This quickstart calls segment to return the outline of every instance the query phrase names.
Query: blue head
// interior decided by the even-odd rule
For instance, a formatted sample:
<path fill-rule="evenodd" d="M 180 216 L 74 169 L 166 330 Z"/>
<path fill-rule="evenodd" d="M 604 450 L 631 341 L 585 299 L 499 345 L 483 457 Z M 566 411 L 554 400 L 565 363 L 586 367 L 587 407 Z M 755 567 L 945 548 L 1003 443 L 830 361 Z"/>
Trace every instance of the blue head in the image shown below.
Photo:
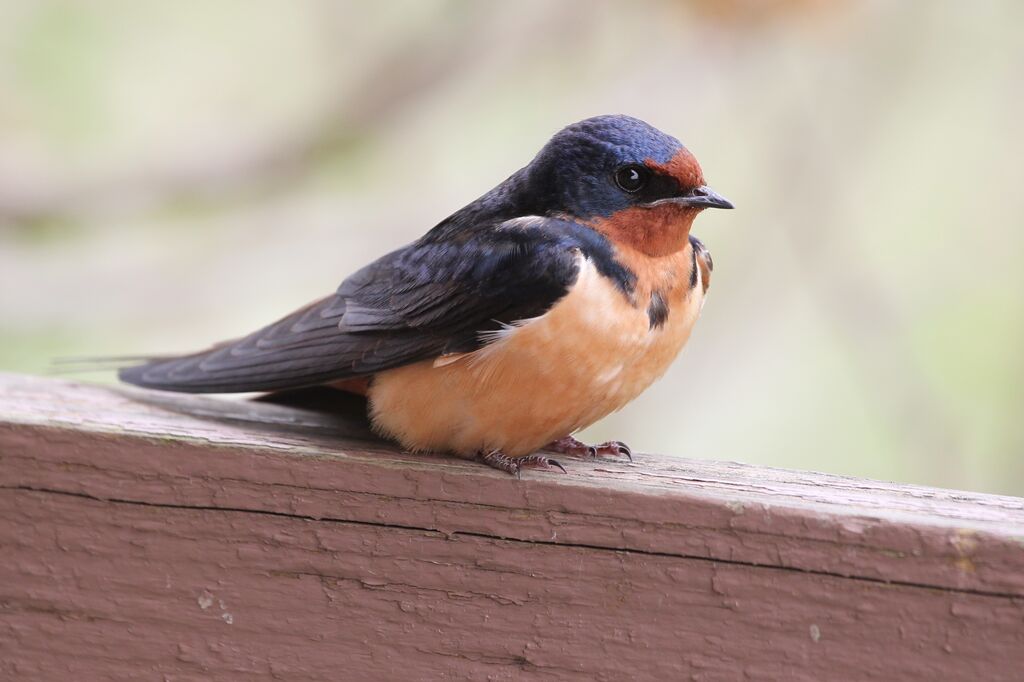
<path fill-rule="evenodd" d="M 620 212 L 635 208 L 653 208 L 672 203 L 676 208 L 687 207 L 696 212 L 707 207 L 732 208 L 731 204 L 706 187 L 701 169 L 695 158 L 678 140 L 635 118 L 622 115 L 605 115 L 587 119 L 566 127 L 554 135 L 525 170 L 525 193 L 540 212 L 549 214 L 560 213 L 584 221 L 607 219 Z"/>

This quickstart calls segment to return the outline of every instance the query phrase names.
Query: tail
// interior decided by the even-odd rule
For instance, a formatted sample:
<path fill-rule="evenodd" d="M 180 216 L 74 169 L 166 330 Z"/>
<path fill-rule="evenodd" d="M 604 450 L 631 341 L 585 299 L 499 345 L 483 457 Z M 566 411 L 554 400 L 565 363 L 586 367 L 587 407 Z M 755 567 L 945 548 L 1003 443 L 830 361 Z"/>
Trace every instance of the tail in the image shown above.
<path fill-rule="evenodd" d="M 333 362 L 325 362 L 323 358 L 296 356 L 286 358 L 246 357 L 232 354 L 234 345 L 194 354 L 168 358 L 150 359 L 142 363 L 117 368 L 118 379 L 126 383 L 149 389 L 189 393 L 219 393 L 272 392 L 307 388 L 333 382 L 351 376 L 343 359 Z"/>
<path fill-rule="evenodd" d="M 118 376 L 123 382 L 151 389 L 191 393 L 269 392 L 305 388 L 360 376 L 355 367 L 367 351 L 364 345 L 339 328 L 339 321 L 345 310 L 344 302 L 338 296 L 329 296 L 241 339 L 224 343 L 202 352 L 180 356 L 145 358 L 118 369 Z"/>
<path fill-rule="evenodd" d="M 102 372 L 107 373 L 142 363 L 170 359 L 174 356 L 158 356 L 125 355 L 121 356 L 74 356 L 53 358 L 45 372 L 50 375 L 69 375 Z"/>

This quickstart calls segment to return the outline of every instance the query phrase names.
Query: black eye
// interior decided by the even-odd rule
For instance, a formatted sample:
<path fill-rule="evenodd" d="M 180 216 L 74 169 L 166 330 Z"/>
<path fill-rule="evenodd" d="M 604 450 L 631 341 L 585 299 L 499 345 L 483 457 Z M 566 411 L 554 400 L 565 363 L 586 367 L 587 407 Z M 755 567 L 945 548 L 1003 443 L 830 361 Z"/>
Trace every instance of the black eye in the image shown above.
<path fill-rule="evenodd" d="M 650 173 L 648 169 L 642 166 L 634 165 L 628 165 L 617 170 L 615 174 L 615 179 L 616 183 L 622 190 L 632 193 L 639 191 L 647 183 Z"/>

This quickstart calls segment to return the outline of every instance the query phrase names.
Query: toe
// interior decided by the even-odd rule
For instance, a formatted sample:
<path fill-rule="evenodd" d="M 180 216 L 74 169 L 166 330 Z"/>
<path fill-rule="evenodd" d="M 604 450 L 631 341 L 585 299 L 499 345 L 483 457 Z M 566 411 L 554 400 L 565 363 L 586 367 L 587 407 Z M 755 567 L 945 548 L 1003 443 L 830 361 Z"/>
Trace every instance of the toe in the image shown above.
<path fill-rule="evenodd" d="M 543 455 L 535 454 L 515 459 L 520 468 L 558 469 L 567 474 L 567 472 L 564 466 L 558 461 Z"/>
<path fill-rule="evenodd" d="M 615 456 L 622 456 L 632 461 L 632 451 L 630 447 L 621 441 L 609 441 L 596 446 L 596 453 L 600 455 Z"/>

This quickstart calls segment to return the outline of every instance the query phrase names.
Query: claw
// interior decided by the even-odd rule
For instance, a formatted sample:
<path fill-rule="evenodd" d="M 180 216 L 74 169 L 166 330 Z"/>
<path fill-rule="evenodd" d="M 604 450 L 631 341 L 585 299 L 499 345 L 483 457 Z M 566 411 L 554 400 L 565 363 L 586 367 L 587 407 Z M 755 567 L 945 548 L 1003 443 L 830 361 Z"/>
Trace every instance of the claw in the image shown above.
<path fill-rule="evenodd" d="M 505 454 L 500 450 L 493 450 L 485 452 L 482 451 L 476 455 L 478 460 L 494 468 L 521 478 L 521 472 L 523 468 L 538 468 L 545 469 L 556 468 L 567 474 L 565 467 L 558 461 L 539 454 L 535 454 L 519 457 L 511 457 Z"/>
<path fill-rule="evenodd" d="M 631 462 L 633 461 L 631 447 L 620 441 L 610 441 L 594 446 L 587 445 L 571 436 L 566 436 L 550 443 L 543 449 L 555 452 L 586 458 L 596 458 L 602 456 L 624 456 Z"/>
<path fill-rule="evenodd" d="M 626 444 L 620 441 L 610 441 L 597 446 L 597 451 L 607 450 L 612 451 L 607 454 L 615 454 L 626 457 L 631 462 L 633 461 L 631 448 Z"/>
<path fill-rule="evenodd" d="M 563 473 L 567 473 L 567 471 L 561 463 L 556 460 L 548 458 L 546 458 L 548 466 L 553 466 L 559 469 Z"/>

